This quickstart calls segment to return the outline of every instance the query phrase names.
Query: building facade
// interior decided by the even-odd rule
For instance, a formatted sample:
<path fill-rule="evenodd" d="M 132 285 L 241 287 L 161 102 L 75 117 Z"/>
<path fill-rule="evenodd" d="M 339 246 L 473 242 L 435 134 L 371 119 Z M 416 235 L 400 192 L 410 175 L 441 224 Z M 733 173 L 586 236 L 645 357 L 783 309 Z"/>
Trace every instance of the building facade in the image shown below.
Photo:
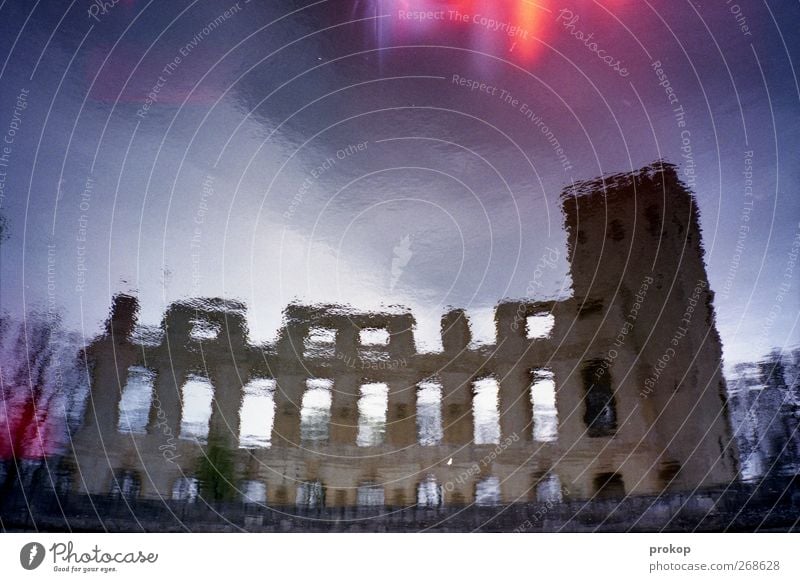
<path fill-rule="evenodd" d="M 334 305 L 288 305 L 277 342 L 253 346 L 248 340 L 244 305 L 218 299 L 185 301 L 169 306 L 158 334 L 146 338 L 136 329 L 137 300 L 125 294 L 115 297 L 105 332 L 84 351 L 93 379 L 84 422 L 72 439 L 75 491 L 152 499 L 241 498 L 258 504 L 317 506 L 493 504 L 594 498 L 688 490 L 730 482 L 738 476 L 737 455 L 730 430 L 720 344 L 704 262 L 696 204 L 670 164 L 657 163 L 637 171 L 577 184 L 562 195 L 573 296 L 562 301 L 506 300 L 495 307 L 496 341 L 491 345 L 474 345 L 466 312 L 457 308 L 442 316 L 442 352 L 421 354 L 415 351 L 413 314 L 403 310 L 369 314 Z"/>

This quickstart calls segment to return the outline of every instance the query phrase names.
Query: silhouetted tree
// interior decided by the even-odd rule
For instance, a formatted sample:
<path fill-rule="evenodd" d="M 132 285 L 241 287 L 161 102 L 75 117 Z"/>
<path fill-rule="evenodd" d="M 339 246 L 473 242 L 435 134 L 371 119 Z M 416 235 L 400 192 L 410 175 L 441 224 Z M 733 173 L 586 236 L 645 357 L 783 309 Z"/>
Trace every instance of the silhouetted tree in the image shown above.
<path fill-rule="evenodd" d="M 221 441 L 216 439 L 210 439 L 204 455 L 200 457 L 197 472 L 201 493 L 207 501 L 224 501 L 233 499 L 235 495 L 234 476 L 235 468 L 233 451 Z"/>

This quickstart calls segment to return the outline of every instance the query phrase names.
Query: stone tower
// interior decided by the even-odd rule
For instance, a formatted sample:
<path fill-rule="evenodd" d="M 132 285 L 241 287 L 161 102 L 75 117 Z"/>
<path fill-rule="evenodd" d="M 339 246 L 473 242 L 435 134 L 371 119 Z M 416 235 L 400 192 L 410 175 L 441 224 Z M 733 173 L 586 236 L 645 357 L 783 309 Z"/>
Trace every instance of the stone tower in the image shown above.
<path fill-rule="evenodd" d="M 574 294 L 569 311 L 556 319 L 555 341 L 563 340 L 569 351 L 558 355 L 566 392 L 572 403 L 560 402 L 560 413 L 580 417 L 588 440 L 611 441 L 627 455 L 617 459 L 627 490 L 667 488 L 682 489 L 729 482 L 737 473 L 737 458 L 729 426 L 726 392 L 721 366 L 721 345 L 714 321 L 713 298 L 706 275 L 697 208 L 693 195 L 680 183 L 674 165 L 658 163 L 633 173 L 610 176 L 574 185 L 562 195 Z M 602 473 L 613 479 L 620 476 L 611 462 Z M 642 462 L 632 463 L 637 451 L 649 450 Z"/>

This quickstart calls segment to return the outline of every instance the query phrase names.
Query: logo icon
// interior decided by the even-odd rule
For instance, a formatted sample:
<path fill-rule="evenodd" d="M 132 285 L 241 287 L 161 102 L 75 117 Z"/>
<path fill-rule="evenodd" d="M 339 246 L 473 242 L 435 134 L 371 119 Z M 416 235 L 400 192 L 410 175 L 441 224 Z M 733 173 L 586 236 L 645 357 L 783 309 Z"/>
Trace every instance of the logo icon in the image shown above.
<path fill-rule="evenodd" d="M 40 566 L 45 557 L 45 549 L 43 545 L 37 542 L 30 542 L 23 546 L 20 552 L 20 562 L 23 568 L 27 570 L 33 570 Z"/>

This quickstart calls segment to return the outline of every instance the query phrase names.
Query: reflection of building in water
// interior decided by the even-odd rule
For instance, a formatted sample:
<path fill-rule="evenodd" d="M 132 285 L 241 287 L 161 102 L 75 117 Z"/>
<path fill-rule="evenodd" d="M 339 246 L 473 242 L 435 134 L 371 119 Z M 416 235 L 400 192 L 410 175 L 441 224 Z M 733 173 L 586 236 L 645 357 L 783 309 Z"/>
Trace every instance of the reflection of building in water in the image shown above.
<path fill-rule="evenodd" d="M 164 317 L 161 335 L 144 339 L 136 329 L 136 299 L 116 296 L 106 333 L 86 349 L 95 371 L 85 424 L 75 436 L 76 486 L 81 491 L 156 498 L 238 495 L 270 504 L 331 505 L 490 504 L 683 490 L 731 481 L 737 470 L 720 367 L 721 353 L 704 266 L 695 201 L 679 182 L 672 166 L 658 164 L 635 173 L 580 184 L 564 192 L 563 201 L 574 295 L 563 301 L 506 301 L 496 306 L 496 343 L 473 348 L 466 312 L 454 309 L 442 318 L 442 353 L 416 354 L 410 313 L 358 313 L 335 306 L 288 306 L 277 343 L 256 347 L 247 342 L 244 306 L 219 299 L 172 304 Z"/>

